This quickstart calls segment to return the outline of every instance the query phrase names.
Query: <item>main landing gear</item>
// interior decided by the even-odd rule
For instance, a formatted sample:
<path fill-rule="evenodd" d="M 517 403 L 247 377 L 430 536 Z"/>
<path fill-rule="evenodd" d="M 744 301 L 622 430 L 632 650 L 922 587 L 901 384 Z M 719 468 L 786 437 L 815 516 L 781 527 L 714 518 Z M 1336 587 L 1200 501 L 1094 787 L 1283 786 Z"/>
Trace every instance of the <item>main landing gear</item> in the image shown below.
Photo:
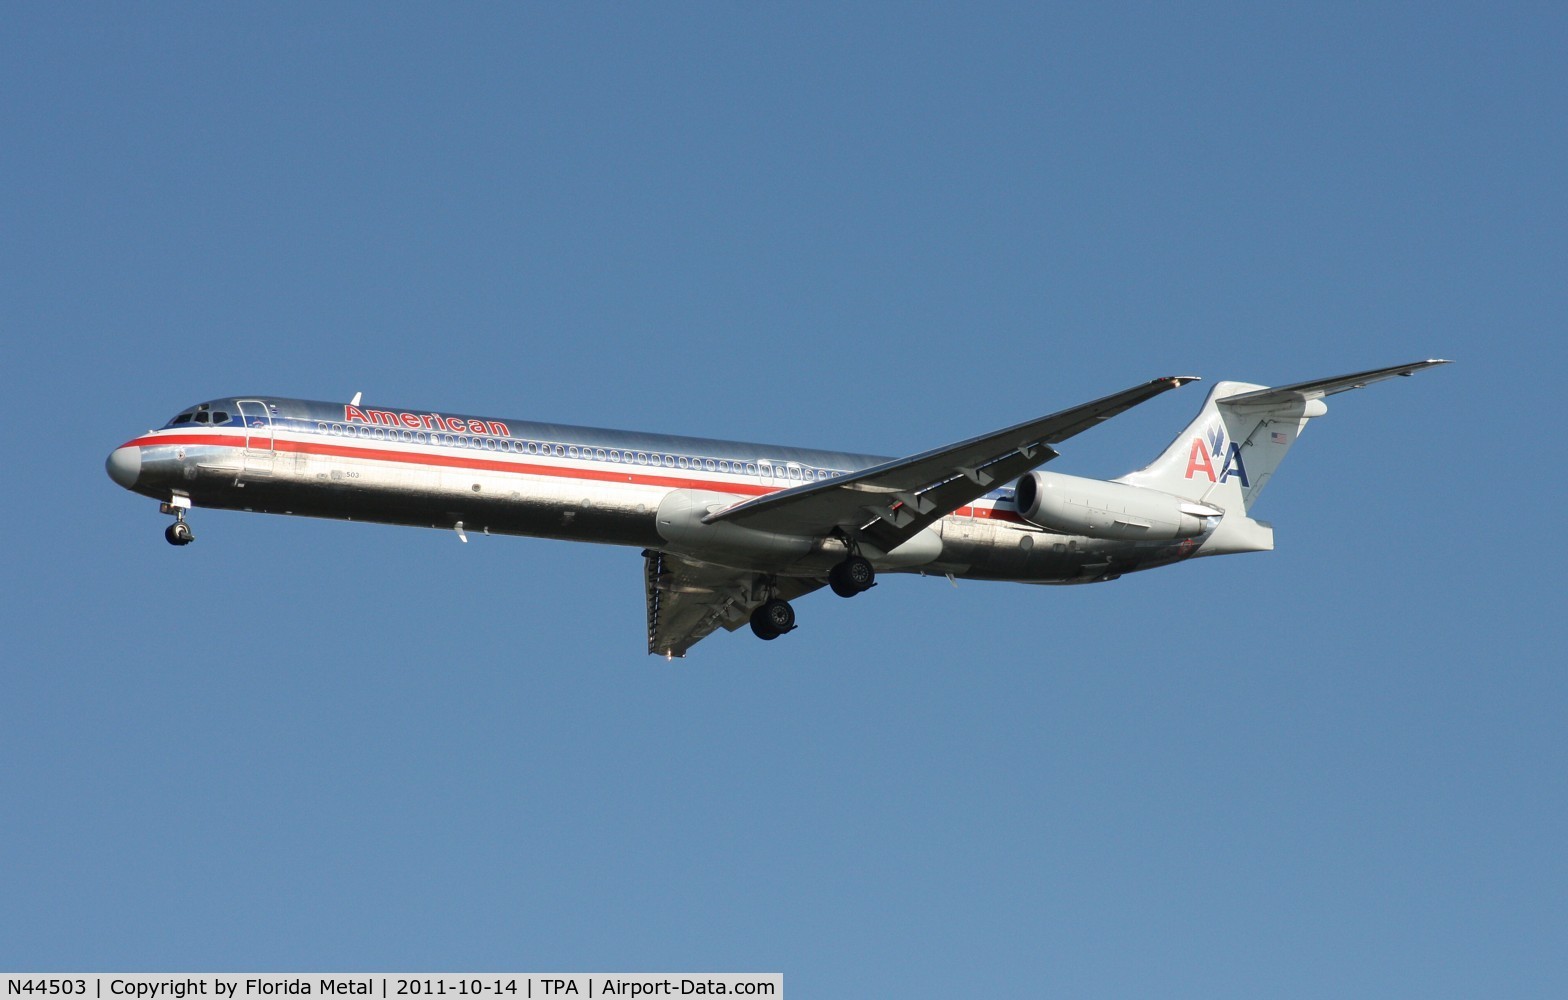
<path fill-rule="evenodd" d="M 869 560 L 857 554 L 852 554 L 828 572 L 829 587 L 840 597 L 853 597 L 875 586 L 875 571 Z M 795 612 L 789 602 L 775 596 L 765 601 L 754 610 L 749 618 L 752 632 L 760 639 L 772 640 L 796 628 Z"/>
<path fill-rule="evenodd" d="M 767 600 L 752 612 L 750 619 L 751 629 L 757 637 L 764 640 L 773 640 L 795 628 L 795 613 L 788 601 L 775 597 Z"/>
<path fill-rule="evenodd" d="M 869 560 L 857 554 L 852 554 L 829 571 L 829 585 L 835 594 L 844 598 L 853 597 L 875 586 L 875 571 Z"/>
<path fill-rule="evenodd" d="M 175 522 L 167 527 L 164 534 L 166 539 L 171 545 L 182 546 L 190 544 L 194 539 L 194 535 L 189 525 L 184 519 L 185 505 L 170 503 L 163 503 L 160 508 L 161 512 L 171 514 L 176 518 Z"/>

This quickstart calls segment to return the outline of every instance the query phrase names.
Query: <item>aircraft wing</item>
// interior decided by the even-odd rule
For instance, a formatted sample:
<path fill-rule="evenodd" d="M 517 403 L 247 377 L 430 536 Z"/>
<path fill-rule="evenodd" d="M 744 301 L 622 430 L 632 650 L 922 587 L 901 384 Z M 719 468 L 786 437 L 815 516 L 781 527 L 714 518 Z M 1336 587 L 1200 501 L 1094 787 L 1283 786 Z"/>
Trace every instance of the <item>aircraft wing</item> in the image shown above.
<path fill-rule="evenodd" d="M 748 624 L 751 612 L 771 595 L 790 601 L 822 587 L 823 580 L 810 578 L 777 577 L 770 592 L 764 589 L 759 574 L 689 560 L 676 555 L 649 550 L 644 552 L 649 654 L 683 657 L 688 649 L 720 627 L 732 631 Z"/>
<path fill-rule="evenodd" d="M 1165 377 L 1044 417 L 834 479 L 824 480 L 741 502 L 705 517 L 707 523 L 725 521 L 764 531 L 812 537 L 842 533 L 862 544 L 869 543 L 885 552 L 905 542 L 936 520 L 1057 456 L 1052 446 L 1165 391 L 1196 380 L 1192 377 Z"/>

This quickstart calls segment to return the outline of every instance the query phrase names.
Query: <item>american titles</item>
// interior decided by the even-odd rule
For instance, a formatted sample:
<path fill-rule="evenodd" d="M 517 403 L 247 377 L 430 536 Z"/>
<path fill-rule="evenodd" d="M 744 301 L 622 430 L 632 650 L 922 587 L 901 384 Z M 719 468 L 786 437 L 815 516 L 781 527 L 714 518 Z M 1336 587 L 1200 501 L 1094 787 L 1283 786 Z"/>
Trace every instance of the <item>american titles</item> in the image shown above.
<path fill-rule="evenodd" d="M 504 422 L 443 416 L 435 413 L 418 414 L 405 411 L 391 411 L 361 408 L 350 404 L 344 404 L 344 421 L 348 423 L 362 423 L 367 424 L 494 436 L 510 437 L 510 430 Z"/>

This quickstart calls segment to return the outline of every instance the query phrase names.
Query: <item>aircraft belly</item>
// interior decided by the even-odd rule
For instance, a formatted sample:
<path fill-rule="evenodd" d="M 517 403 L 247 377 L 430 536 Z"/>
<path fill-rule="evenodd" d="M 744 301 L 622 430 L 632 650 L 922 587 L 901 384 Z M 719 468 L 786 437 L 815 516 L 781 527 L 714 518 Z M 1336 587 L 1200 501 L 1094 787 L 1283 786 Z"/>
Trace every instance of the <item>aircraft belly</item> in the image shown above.
<path fill-rule="evenodd" d="M 189 465 L 176 473 L 184 489 L 198 506 L 451 529 L 460 521 L 467 532 L 514 534 L 646 547 L 658 543 L 653 514 L 661 490 L 627 484 L 606 483 L 485 471 L 455 471 L 408 464 L 300 454 L 278 465 L 279 476 L 237 485 L 232 465 L 219 460 Z"/>
<path fill-rule="evenodd" d="M 943 525 L 943 549 L 940 561 L 925 569 L 929 572 L 949 572 L 964 578 L 1037 583 L 1082 583 L 1112 579 L 1126 573 L 1178 561 L 1191 553 L 1193 547 L 1161 543 L 1133 543 L 1066 535 L 1006 524 L 987 524 L 982 531 L 955 518 Z"/>

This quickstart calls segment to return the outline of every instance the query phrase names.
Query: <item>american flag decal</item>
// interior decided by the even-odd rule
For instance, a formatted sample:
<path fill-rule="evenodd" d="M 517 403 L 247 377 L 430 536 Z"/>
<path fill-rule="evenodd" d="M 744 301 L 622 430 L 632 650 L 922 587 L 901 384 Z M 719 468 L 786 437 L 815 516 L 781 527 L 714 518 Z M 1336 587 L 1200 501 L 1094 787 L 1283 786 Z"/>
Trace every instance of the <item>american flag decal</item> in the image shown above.
<path fill-rule="evenodd" d="M 1284 433 L 1280 432 L 1271 432 L 1271 440 L 1276 444 L 1286 444 L 1286 437 Z"/>

